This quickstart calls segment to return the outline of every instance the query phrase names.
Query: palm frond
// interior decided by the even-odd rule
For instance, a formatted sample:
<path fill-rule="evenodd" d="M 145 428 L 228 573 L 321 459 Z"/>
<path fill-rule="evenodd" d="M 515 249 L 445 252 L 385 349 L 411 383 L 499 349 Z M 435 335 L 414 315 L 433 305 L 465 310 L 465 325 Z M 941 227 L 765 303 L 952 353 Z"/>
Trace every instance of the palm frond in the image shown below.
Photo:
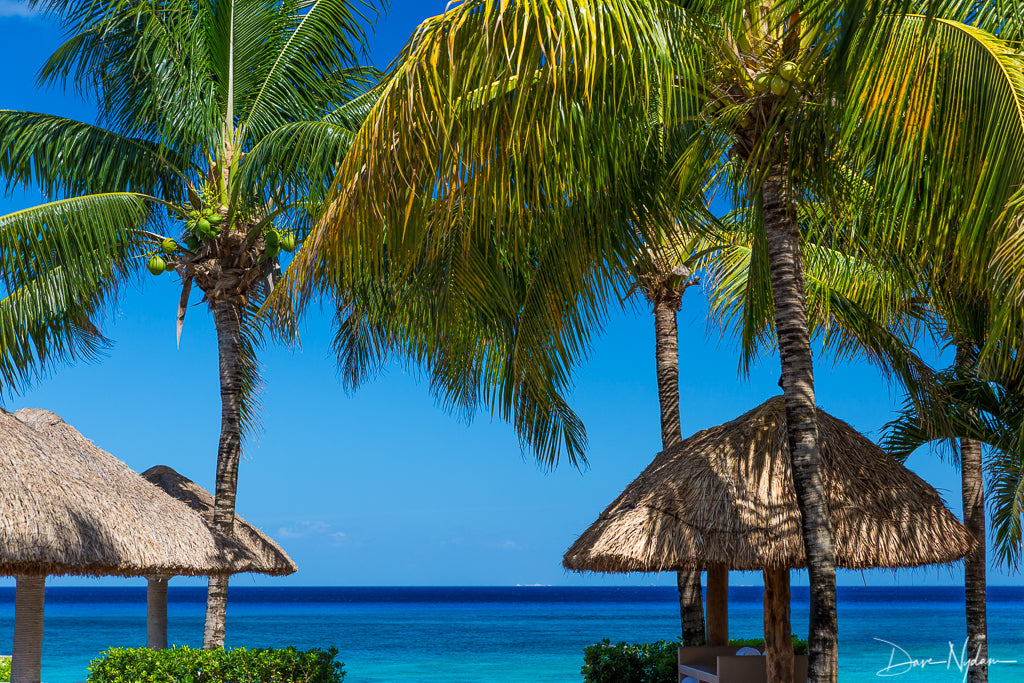
<path fill-rule="evenodd" d="M 0 114 L 0 174 L 7 178 L 9 188 L 16 182 L 28 187 L 32 183 L 48 196 L 70 196 L 109 192 L 138 192 L 159 197 L 171 202 L 183 203 L 186 188 L 196 193 L 187 173 L 195 170 L 188 159 L 148 141 L 125 137 L 98 127 L 51 115 L 4 110 Z"/>

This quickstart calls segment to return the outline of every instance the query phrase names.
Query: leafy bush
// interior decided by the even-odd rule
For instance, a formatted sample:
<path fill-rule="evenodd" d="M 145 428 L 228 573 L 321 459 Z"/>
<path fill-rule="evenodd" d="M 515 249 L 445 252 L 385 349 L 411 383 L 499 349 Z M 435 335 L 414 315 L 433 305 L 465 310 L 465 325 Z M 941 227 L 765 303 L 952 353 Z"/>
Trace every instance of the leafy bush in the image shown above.
<path fill-rule="evenodd" d="M 655 643 L 631 644 L 620 642 L 612 645 L 607 637 L 599 643 L 586 647 L 584 651 L 584 664 L 581 671 L 584 677 L 584 683 L 675 683 L 677 679 L 677 653 L 678 643 L 662 640 Z"/>
<path fill-rule="evenodd" d="M 678 680 L 677 671 L 677 650 L 680 643 L 662 640 L 655 643 L 632 644 L 623 642 L 613 644 L 606 638 L 599 643 L 586 647 L 584 651 L 584 663 L 581 671 L 584 677 L 584 683 L 674 683 Z M 736 647 L 755 647 L 763 652 L 765 645 L 764 639 L 731 639 L 728 645 Z M 807 641 L 799 640 L 793 636 L 794 654 L 807 654 L 808 648 Z"/>
<path fill-rule="evenodd" d="M 10 676 L 11 674 L 11 656 L 0 656 L 0 681 L 7 682 L 11 680 Z"/>
<path fill-rule="evenodd" d="M 186 647 L 154 651 L 147 648 L 110 648 L 90 663 L 88 683 L 341 683 L 345 675 L 342 663 L 335 661 L 337 650 L 333 647 L 326 650 L 315 649 L 300 651 L 293 647 L 278 649 L 248 649 L 244 648 L 205 650 Z"/>

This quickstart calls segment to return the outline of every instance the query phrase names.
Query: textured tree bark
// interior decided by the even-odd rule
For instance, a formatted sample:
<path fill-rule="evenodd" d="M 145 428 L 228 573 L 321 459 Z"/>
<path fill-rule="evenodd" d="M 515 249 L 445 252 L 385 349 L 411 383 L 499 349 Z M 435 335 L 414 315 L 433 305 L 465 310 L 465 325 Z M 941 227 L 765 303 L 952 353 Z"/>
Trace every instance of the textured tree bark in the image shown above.
<path fill-rule="evenodd" d="M 679 408 L 680 404 L 678 380 L 679 371 L 677 315 L 679 296 L 674 291 L 665 296 L 660 292 L 651 297 L 654 302 L 655 337 L 658 390 L 661 418 L 662 449 L 666 450 L 680 444 L 682 440 Z M 681 644 L 685 646 L 699 646 L 705 643 L 705 626 L 700 571 L 681 571 L 677 573 L 681 628 Z"/>
<path fill-rule="evenodd" d="M 45 576 L 17 576 L 16 581 L 16 595 L 15 620 L 10 679 L 12 683 L 41 683 L 41 653 L 43 636 L 45 584 Z"/>
<path fill-rule="evenodd" d="M 148 576 L 147 581 L 147 648 L 155 650 L 167 649 L 167 609 L 169 576 Z"/>
<path fill-rule="evenodd" d="M 960 439 L 960 447 L 962 485 L 963 517 L 965 525 L 977 541 L 977 549 L 965 558 L 965 598 L 968 647 L 968 657 L 981 663 L 969 667 L 967 683 L 988 683 L 987 655 L 986 560 L 986 524 L 984 504 L 982 455 L 981 443 L 972 440 Z M 973 345 L 961 342 L 957 347 L 956 365 L 960 369 L 972 372 L 975 361 Z"/>
<path fill-rule="evenodd" d="M 238 299 L 218 299 L 212 304 L 218 342 L 222 411 L 222 422 L 217 463 L 213 525 L 224 534 L 231 535 L 233 531 L 238 472 L 241 450 L 242 351 L 240 328 L 243 303 Z M 224 647 L 228 576 L 210 576 L 209 583 L 203 645 L 204 649 Z"/>
<path fill-rule="evenodd" d="M 812 353 L 810 345 L 803 269 L 798 230 L 786 192 L 784 176 L 776 166 L 762 186 L 763 211 L 770 266 L 770 274 L 781 363 L 781 381 L 786 405 L 787 427 L 794 487 L 801 514 L 802 530 L 810 582 L 809 657 L 808 679 L 810 683 L 836 683 L 838 676 L 838 631 L 836 605 L 836 576 L 834 547 L 820 470 L 820 454 L 816 424 Z"/>
<path fill-rule="evenodd" d="M 728 595 L 729 576 L 727 567 L 719 565 L 709 568 L 707 572 L 708 581 L 707 590 L 707 646 L 727 646 L 729 638 Z"/>
<path fill-rule="evenodd" d="M 767 683 L 791 683 L 794 679 L 794 653 L 791 635 L 790 612 L 790 573 L 788 569 L 768 569 L 763 572 L 765 590 L 764 597 L 764 624 Z"/>

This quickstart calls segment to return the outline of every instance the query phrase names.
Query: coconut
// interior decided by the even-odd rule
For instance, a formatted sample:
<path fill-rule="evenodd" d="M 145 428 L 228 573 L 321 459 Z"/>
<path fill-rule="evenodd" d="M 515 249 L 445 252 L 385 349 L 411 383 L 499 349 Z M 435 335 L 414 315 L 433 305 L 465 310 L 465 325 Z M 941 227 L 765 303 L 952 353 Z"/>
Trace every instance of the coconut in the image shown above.
<path fill-rule="evenodd" d="M 270 229 L 264 233 L 264 242 L 268 250 L 272 248 L 277 248 L 280 244 L 280 236 L 276 230 Z"/>
<path fill-rule="evenodd" d="M 796 80 L 799 75 L 799 68 L 794 62 L 786 61 L 780 65 L 778 70 L 779 76 L 785 80 L 791 82 Z"/>
<path fill-rule="evenodd" d="M 280 248 L 288 252 L 293 252 L 297 245 L 297 240 L 294 233 L 288 232 L 283 235 L 280 240 Z"/>
<path fill-rule="evenodd" d="M 756 93 L 763 93 L 768 91 L 770 87 L 772 76 L 769 74 L 761 74 L 754 79 L 753 86 Z"/>
<path fill-rule="evenodd" d="M 174 239 L 167 238 L 161 241 L 161 246 L 164 252 L 169 254 L 177 251 L 178 245 Z"/>
<path fill-rule="evenodd" d="M 224 217 L 218 213 L 214 213 L 207 218 L 208 222 L 212 225 L 217 225 L 222 222 Z"/>
<path fill-rule="evenodd" d="M 172 273 L 174 273 L 176 269 L 174 263 L 168 261 L 165 265 L 165 272 Z"/>
<path fill-rule="evenodd" d="M 147 267 L 151 274 L 156 275 L 162 274 L 165 270 L 167 263 L 158 255 L 153 255 L 148 262 Z"/>
<path fill-rule="evenodd" d="M 272 247 L 268 246 L 265 250 L 265 254 L 268 259 L 272 259 L 276 258 L 279 254 L 281 250 L 280 246 L 276 245 Z"/>
<path fill-rule="evenodd" d="M 782 96 L 788 91 L 790 86 L 788 81 L 784 80 L 780 75 L 772 77 L 770 86 L 773 93 L 777 96 Z"/>

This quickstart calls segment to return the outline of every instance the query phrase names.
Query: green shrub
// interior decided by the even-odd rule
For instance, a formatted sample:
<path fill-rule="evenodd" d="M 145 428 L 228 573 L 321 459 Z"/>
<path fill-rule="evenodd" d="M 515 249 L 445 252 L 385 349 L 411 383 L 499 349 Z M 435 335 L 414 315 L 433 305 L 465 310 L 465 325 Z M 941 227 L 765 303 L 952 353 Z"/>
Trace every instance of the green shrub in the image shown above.
<path fill-rule="evenodd" d="M 584 664 L 581 671 L 584 677 L 584 683 L 675 683 L 677 679 L 677 653 L 678 643 L 663 640 L 656 643 L 630 644 L 622 642 L 612 645 L 607 637 L 599 643 L 586 647 L 584 651 Z"/>
<path fill-rule="evenodd" d="M 662 640 L 655 643 L 632 644 L 623 642 L 613 644 L 606 638 L 599 643 L 586 647 L 584 651 L 584 663 L 581 671 L 584 677 L 584 683 L 674 683 L 678 680 L 677 671 L 677 650 L 680 643 Z M 731 639 L 728 645 L 738 647 L 756 647 L 763 652 L 765 645 L 764 639 Z M 794 654 L 807 654 L 807 641 L 799 640 L 793 636 Z"/>
<path fill-rule="evenodd" d="M 206 650 L 183 647 L 156 651 L 145 648 L 110 648 L 90 663 L 88 683 L 341 683 L 345 675 L 343 665 L 335 660 L 338 651 L 333 647 L 326 650 L 314 649 L 302 651 L 292 647 L 280 649 L 249 649 L 245 648 Z"/>
<path fill-rule="evenodd" d="M 11 673 L 11 656 L 0 656 L 0 682 L 9 682 Z"/>
<path fill-rule="evenodd" d="M 763 652 L 765 648 L 765 638 L 758 639 L 729 639 L 729 646 L 743 647 L 746 646 L 757 648 Z M 795 655 L 808 655 L 808 641 L 799 639 L 795 636 L 791 636 Z"/>

